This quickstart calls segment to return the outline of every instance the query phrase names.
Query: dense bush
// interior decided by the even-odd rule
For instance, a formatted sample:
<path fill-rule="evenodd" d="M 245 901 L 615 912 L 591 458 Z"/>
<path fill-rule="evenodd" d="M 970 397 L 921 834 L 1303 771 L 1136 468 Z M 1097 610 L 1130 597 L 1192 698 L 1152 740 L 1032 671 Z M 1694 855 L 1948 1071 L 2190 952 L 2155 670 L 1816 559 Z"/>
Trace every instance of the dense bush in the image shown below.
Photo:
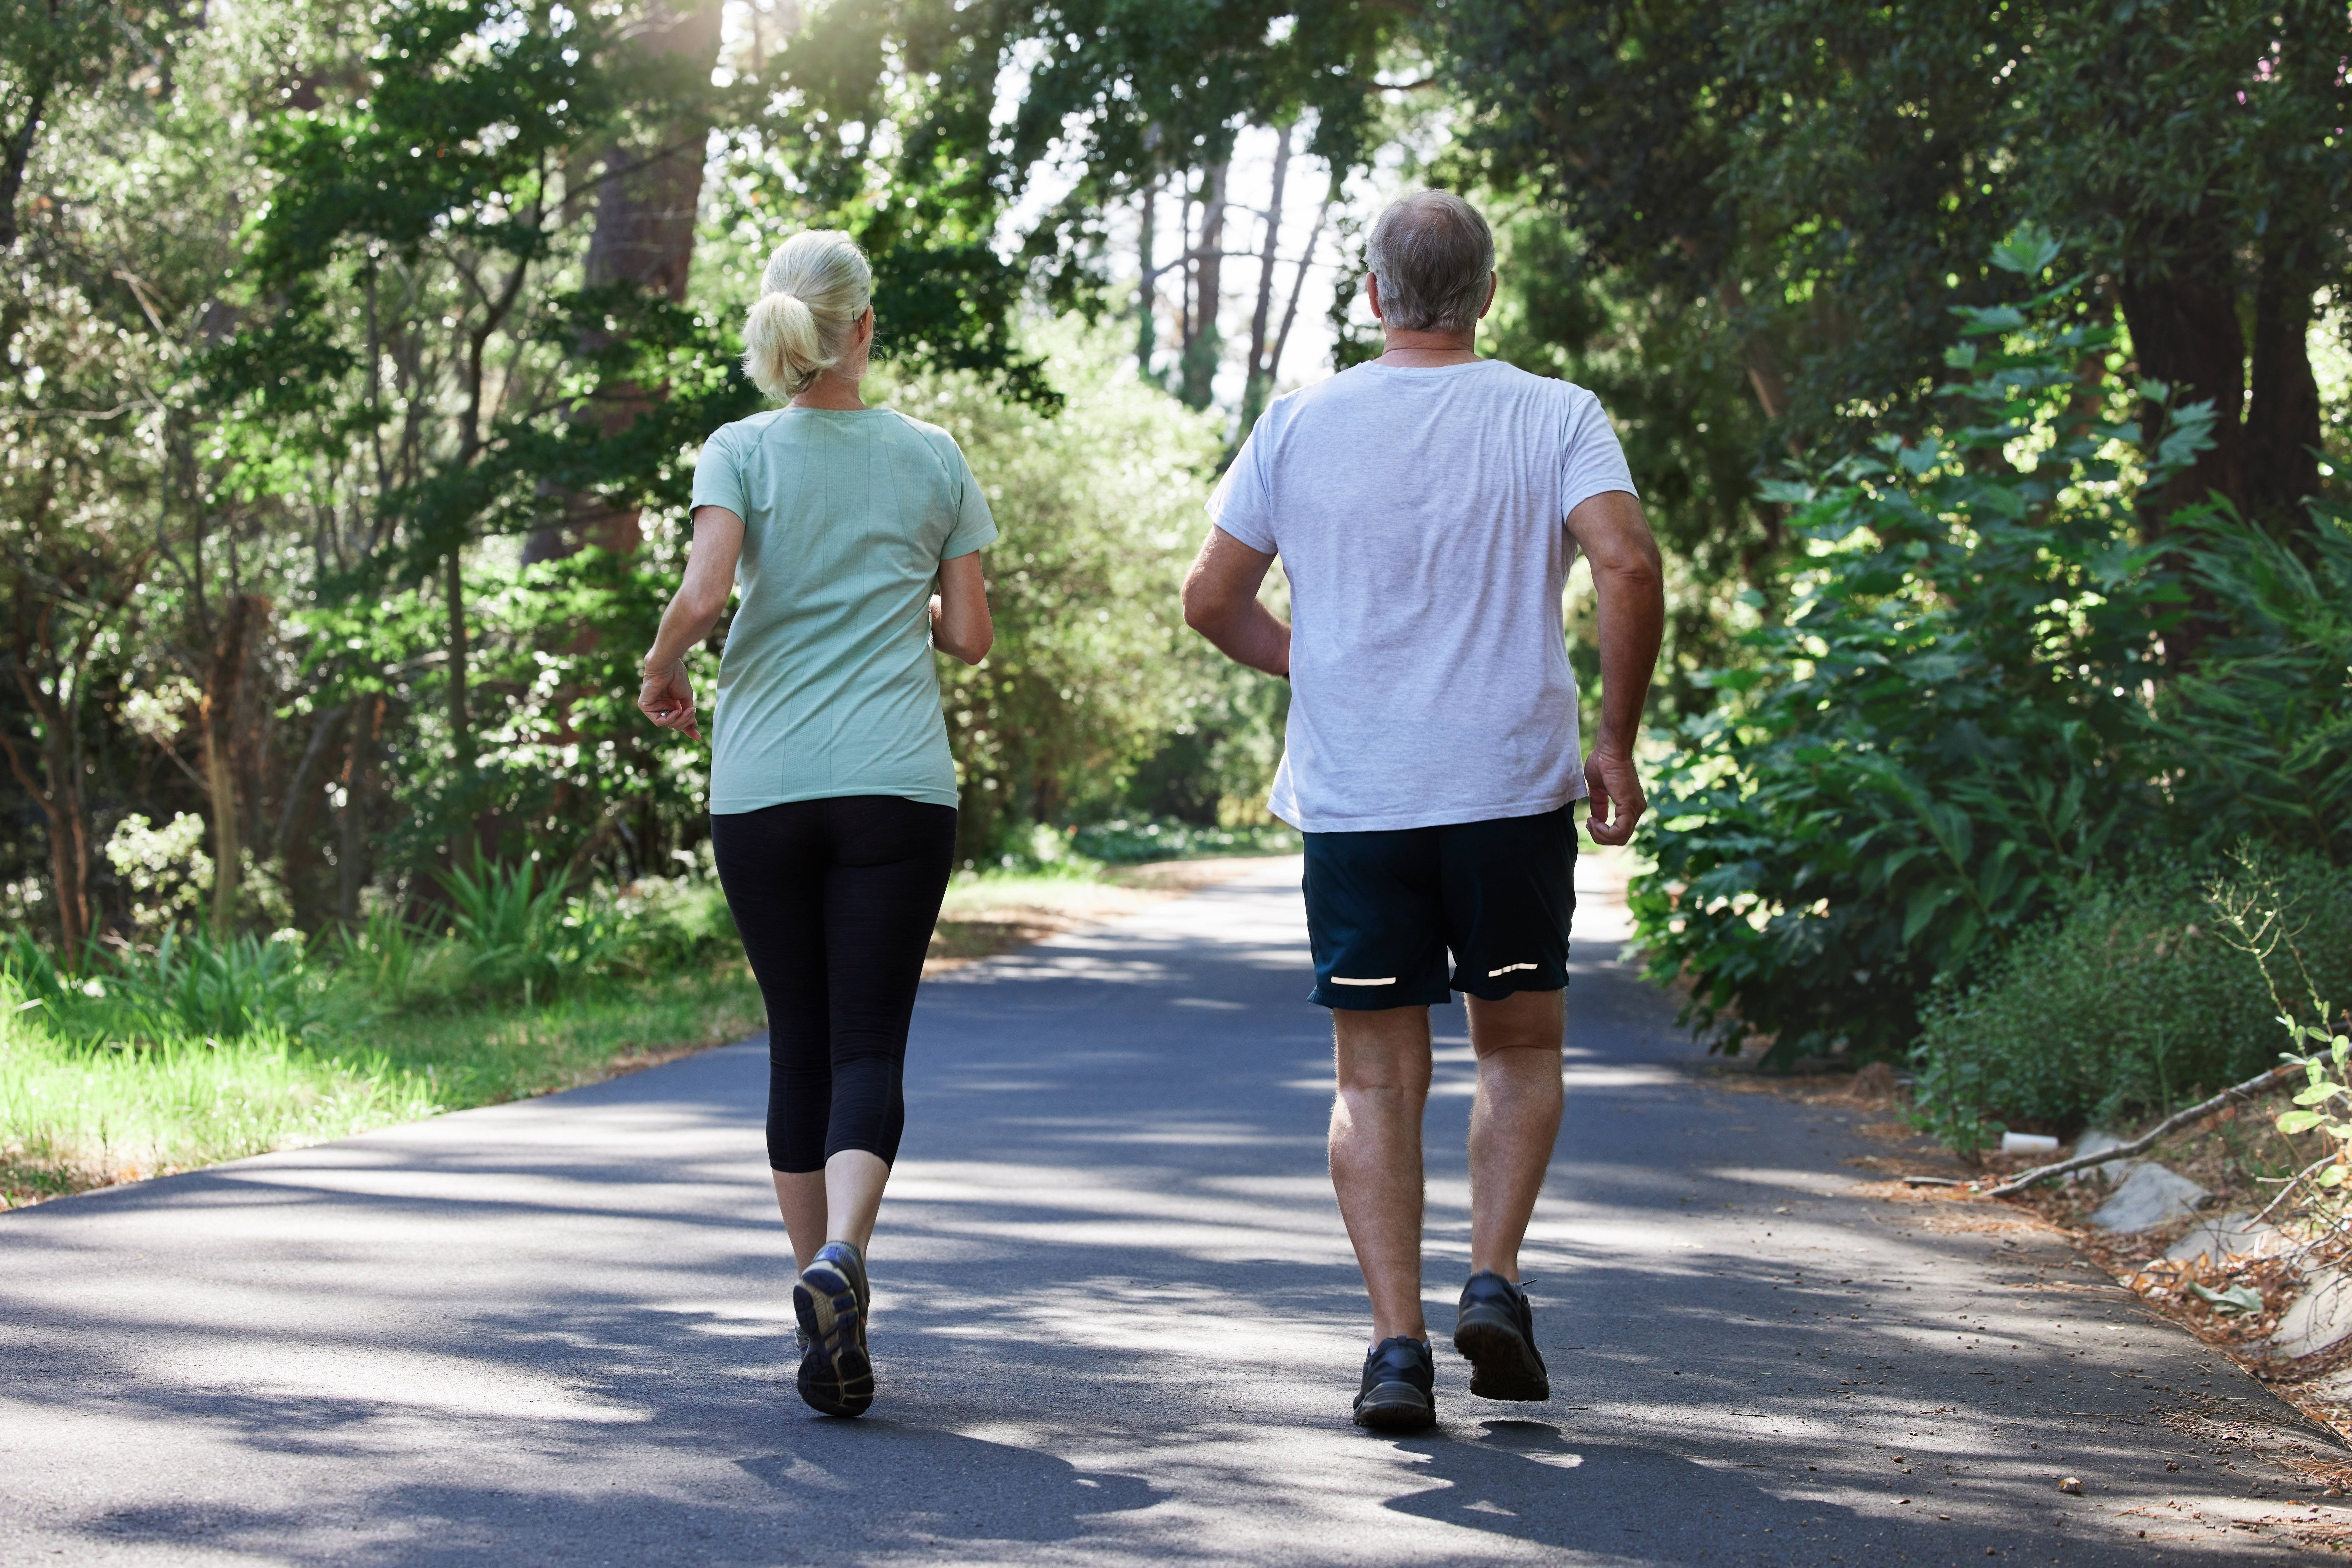
<path fill-rule="evenodd" d="M 1657 870 L 1635 881 L 1632 901 L 1654 978 L 1695 977 L 1688 1014 L 1727 1047 L 1761 1034 L 1779 1060 L 1839 1044 L 1873 1056 L 1907 1051 L 1917 1037 L 1920 1002 L 1938 981 L 1965 983 L 2030 928 L 2154 842 L 2192 858 L 2243 837 L 2343 856 L 2352 800 L 2352 539 L 2324 513 L 2289 547 L 2219 511 L 2175 521 L 2173 535 L 2149 544 L 2137 502 L 2203 448 L 2210 406 L 2174 407 L 2153 447 L 2128 415 L 2135 401 L 2159 405 L 2168 389 L 2116 383 L 2112 330 L 2073 288 L 2060 287 L 2013 308 L 1968 309 L 1952 430 L 1838 463 L 1812 483 L 1778 487 L 1810 556 L 1789 616 L 1743 637 L 1751 662 L 1714 678 L 1731 697 L 1685 731 L 1648 837 Z M 2013 272 L 2038 275 L 2055 255 L 2049 241 L 2024 236 L 1998 258 Z M 2193 637 L 2197 658 L 2184 677 L 2164 639 Z"/>
<path fill-rule="evenodd" d="M 2183 1104 L 2251 1076 L 2273 1060 L 2282 1045 L 2278 1003 L 2255 960 L 2231 942 L 2216 898 L 2283 908 L 2293 943 L 2273 954 L 2272 967 L 2290 1005 L 2304 1013 L 2306 990 L 2340 1007 L 2352 1000 L 2352 875 L 2308 854 L 2214 863 L 2147 865 L 2131 875 L 2097 880 L 2070 910 L 2021 936 L 1975 986 L 1942 988 L 1925 1007 L 1914 1104 L 1921 1121 L 1958 1149 L 1976 1149 L 2014 1125 L 2069 1134 L 2083 1126 Z"/>
<path fill-rule="evenodd" d="M 2308 531 L 2285 542 L 2220 518 L 2193 527 L 2187 554 L 2193 585 L 2210 597 L 2228 624 L 2189 670 L 2159 689 L 2157 714 L 2178 766 L 2168 785 L 2181 823 L 2207 828 L 2217 823 L 2241 823 L 2273 842 L 2352 865 L 2352 531 L 2341 515 L 2317 508 Z"/>
<path fill-rule="evenodd" d="M 1916 1036 L 1917 997 L 2050 910 L 2133 825 L 2154 818 L 2162 804 L 2134 762 L 2145 716 L 2135 694 L 2158 667 L 2157 639 L 2179 590 L 2136 540 L 2128 466 L 2168 471 L 2193 453 L 2195 426 L 2183 419 L 2159 452 L 2142 452 L 2137 428 L 2112 417 L 2122 391 L 2105 379 L 2114 332 L 2063 287 L 2016 308 L 1969 310 L 1952 430 L 1840 462 L 1813 484 L 1779 487 L 1811 557 L 1788 615 L 1743 637 L 1750 663 L 1714 679 L 1735 696 L 1686 728 L 1648 835 L 1657 870 L 1635 881 L 1631 901 L 1654 976 L 1696 975 L 1691 1012 L 1729 1044 L 1761 1032 L 1783 1056 L 1843 1041 L 1871 1053 L 1906 1049 Z M 2002 264 L 2028 277 L 2042 272 L 2055 247 L 2029 237 L 2002 250 Z"/>

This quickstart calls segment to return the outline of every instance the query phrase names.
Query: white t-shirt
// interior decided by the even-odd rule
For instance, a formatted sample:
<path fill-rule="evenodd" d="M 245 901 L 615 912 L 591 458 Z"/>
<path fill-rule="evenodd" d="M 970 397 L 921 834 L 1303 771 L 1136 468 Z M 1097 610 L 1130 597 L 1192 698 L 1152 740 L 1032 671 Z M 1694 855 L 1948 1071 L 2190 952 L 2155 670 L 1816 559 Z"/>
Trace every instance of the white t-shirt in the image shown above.
<path fill-rule="evenodd" d="M 1307 832 L 1378 831 L 1538 815 L 1584 796 L 1576 689 L 1565 647 L 1561 595 L 1575 547 L 1563 528 L 1568 512 L 1596 493 L 1635 489 L 1615 434 L 1592 393 L 1492 360 L 1423 369 L 1362 364 L 1273 402 L 1206 505 L 1213 522 L 1238 542 L 1281 557 L 1292 591 L 1291 697 L 1286 750 L 1267 803 L 1273 814 Z"/>

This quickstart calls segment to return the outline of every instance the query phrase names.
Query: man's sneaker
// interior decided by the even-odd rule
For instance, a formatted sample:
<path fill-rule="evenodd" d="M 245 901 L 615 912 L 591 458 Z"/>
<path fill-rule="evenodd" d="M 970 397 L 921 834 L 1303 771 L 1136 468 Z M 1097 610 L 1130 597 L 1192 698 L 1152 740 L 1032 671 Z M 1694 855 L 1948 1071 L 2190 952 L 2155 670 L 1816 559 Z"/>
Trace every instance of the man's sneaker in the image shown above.
<path fill-rule="evenodd" d="M 1490 1270 L 1473 1275 L 1461 1294 L 1454 1345 L 1472 1363 L 1471 1394 L 1481 1397 L 1514 1401 L 1542 1401 L 1551 1397 L 1548 1371 L 1536 1347 L 1531 1308 L 1525 1289 Z"/>
<path fill-rule="evenodd" d="M 1354 1402 L 1353 1422 L 1360 1426 L 1385 1430 L 1421 1430 L 1436 1423 L 1433 1397 L 1433 1360 L 1428 1342 L 1398 1336 L 1385 1340 L 1367 1353 L 1360 1391 Z"/>
<path fill-rule="evenodd" d="M 824 1245 L 795 1284 L 793 1300 L 799 1326 L 808 1343 L 796 1378 L 800 1394 L 810 1406 L 828 1415 L 856 1416 L 871 1405 L 875 1386 L 864 1333 L 870 1294 L 861 1252 L 855 1245 L 835 1240 Z"/>

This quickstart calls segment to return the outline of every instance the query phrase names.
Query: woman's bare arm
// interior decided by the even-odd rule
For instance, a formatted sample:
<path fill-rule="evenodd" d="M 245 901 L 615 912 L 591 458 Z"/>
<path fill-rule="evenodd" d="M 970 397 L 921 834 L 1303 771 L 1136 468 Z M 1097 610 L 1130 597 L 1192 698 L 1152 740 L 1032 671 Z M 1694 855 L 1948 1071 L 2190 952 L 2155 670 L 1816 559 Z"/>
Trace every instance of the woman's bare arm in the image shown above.
<path fill-rule="evenodd" d="M 728 509 L 706 505 L 693 511 L 694 537 L 683 582 L 665 611 L 653 647 L 645 658 L 639 707 L 656 724 L 700 741 L 691 688 L 684 668 L 685 654 L 709 636 L 730 595 L 743 538 L 743 520 Z"/>
<path fill-rule="evenodd" d="M 975 552 L 941 562 L 939 574 L 940 591 L 929 602 L 934 647 L 970 665 L 979 665 L 992 646 L 992 620 L 987 598 L 982 553 Z"/>

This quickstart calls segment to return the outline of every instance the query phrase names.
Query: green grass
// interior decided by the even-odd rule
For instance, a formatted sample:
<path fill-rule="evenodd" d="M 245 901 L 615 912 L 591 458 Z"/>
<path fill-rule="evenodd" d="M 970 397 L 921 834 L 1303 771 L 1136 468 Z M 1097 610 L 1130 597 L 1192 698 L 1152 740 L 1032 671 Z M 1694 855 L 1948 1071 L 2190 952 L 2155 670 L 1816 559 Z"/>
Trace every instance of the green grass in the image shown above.
<path fill-rule="evenodd" d="M 0 1091 L 0 1207 L 333 1139 L 452 1110 L 551 1092 L 745 1036 L 761 1024 L 759 993 L 740 963 L 687 977 L 581 989 L 539 1007 L 509 1003 L 326 1024 L 296 1039 L 268 1027 L 228 1040 L 181 1037 L 129 1047 L 58 1038 L 39 1026 L 37 1012 L 1 997 Z"/>
<path fill-rule="evenodd" d="M 715 888 L 698 879 L 629 898 L 571 896 L 562 885 L 534 889 L 528 872 L 478 871 L 459 891 L 464 907 L 447 935 L 381 916 L 362 931 L 310 944 L 174 936 L 148 950 L 96 950 L 70 974 L 20 933 L 0 948 L 0 1207 L 334 1139 L 448 1111 L 561 1090 L 757 1032 L 763 1012 Z M 1004 952 L 1077 923 L 1130 911 L 1188 887 L 1185 867 L 1113 866 L 1068 855 L 1048 864 L 957 877 L 947 894 L 932 955 L 964 960 Z"/>

